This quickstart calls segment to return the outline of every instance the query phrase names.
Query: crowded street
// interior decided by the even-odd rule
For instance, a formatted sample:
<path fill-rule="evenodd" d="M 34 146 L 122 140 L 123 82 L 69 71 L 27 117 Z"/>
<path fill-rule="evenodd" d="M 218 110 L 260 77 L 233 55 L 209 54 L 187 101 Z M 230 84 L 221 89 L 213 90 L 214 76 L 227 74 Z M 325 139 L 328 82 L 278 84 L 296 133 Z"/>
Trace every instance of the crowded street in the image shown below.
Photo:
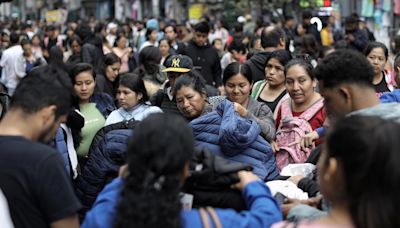
<path fill-rule="evenodd" d="M 299 0 L 293 1 L 275 0 L 198 0 L 115 0 L 52 0 L 0 1 L 0 228 L 46 227 L 57 228 L 126 228 L 131 227 L 266 228 L 303 227 L 320 228 L 400 228 L 400 196 L 400 139 L 400 0 Z"/>

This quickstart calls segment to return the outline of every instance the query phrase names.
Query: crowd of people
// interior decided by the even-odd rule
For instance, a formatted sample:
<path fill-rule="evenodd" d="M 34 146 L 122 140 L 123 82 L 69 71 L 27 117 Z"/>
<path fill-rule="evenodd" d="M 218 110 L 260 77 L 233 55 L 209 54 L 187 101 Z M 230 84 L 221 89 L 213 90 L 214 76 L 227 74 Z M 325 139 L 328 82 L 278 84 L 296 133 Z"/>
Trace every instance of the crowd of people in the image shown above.
<path fill-rule="evenodd" d="M 61 25 L 12 22 L 1 24 L 0 55 L 1 78 L 0 83 L 0 223 L 1 227 L 202 227 L 399 227 L 400 221 L 396 213 L 400 210 L 398 156 L 400 128 L 400 51 L 400 38 L 396 37 L 391 48 L 376 40 L 355 13 L 347 17 L 342 29 L 337 29 L 334 16 L 325 19 L 321 32 L 311 21 L 312 11 L 305 10 L 297 25 L 293 16 L 287 15 L 282 22 L 253 22 L 251 16 L 241 20 L 229 31 L 221 20 L 214 21 L 206 17 L 194 25 L 181 25 L 152 18 L 142 22 L 128 20 L 125 24 L 113 20 L 107 23 L 92 21 L 70 22 L 65 27 Z"/>

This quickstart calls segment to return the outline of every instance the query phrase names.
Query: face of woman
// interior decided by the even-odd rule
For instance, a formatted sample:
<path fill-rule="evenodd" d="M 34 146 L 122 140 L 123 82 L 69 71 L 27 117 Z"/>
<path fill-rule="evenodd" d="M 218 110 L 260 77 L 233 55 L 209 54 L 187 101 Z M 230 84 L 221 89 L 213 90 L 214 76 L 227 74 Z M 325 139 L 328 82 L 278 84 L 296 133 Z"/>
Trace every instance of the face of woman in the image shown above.
<path fill-rule="evenodd" d="M 176 98 L 177 106 L 181 113 L 186 117 L 190 119 L 193 119 L 199 117 L 203 111 L 204 108 L 206 104 L 206 96 L 193 89 L 192 87 L 188 86 L 184 86 L 178 90 L 176 94 Z"/>
<path fill-rule="evenodd" d="M 73 54 L 79 54 L 81 50 L 81 47 L 77 41 L 74 41 L 71 45 L 71 49 Z"/>
<path fill-rule="evenodd" d="M 39 38 L 40 37 L 35 36 L 32 40 L 32 42 L 31 40 L 32 44 L 36 46 L 40 45 L 40 41 L 41 42 Z"/>
<path fill-rule="evenodd" d="M 226 81 L 225 85 L 225 89 L 228 100 L 244 105 L 248 101 L 252 85 L 248 80 L 248 79 L 241 74 L 240 73 L 233 76 Z"/>
<path fill-rule="evenodd" d="M 218 40 L 216 42 L 215 40 L 214 47 L 214 48 L 218 50 L 219 51 L 223 51 L 223 46 L 222 41 Z"/>
<path fill-rule="evenodd" d="M 277 59 L 273 58 L 272 57 L 267 63 L 265 70 L 266 79 L 269 85 L 273 87 L 278 87 L 276 86 L 284 85 L 285 80 L 284 71 L 284 67 Z"/>
<path fill-rule="evenodd" d="M 398 87 L 399 85 L 400 87 L 400 66 L 394 66 L 395 77 L 395 81 Z"/>
<path fill-rule="evenodd" d="M 156 30 L 155 30 L 153 31 L 152 31 L 149 37 L 149 40 L 153 42 L 155 42 L 157 39 L 158 34 Z"/>
<path fill-rule="evenodd" d="M 93 95 L 95 87 L 95 81 L 90 71 L 86 71 L 78 74 L 75 78 L 74 90 L 76 95 L 78 96 L 81 102 L 88 102 L 91 96 Z"/>
<path fill-rule="evenodd" d="M 118 47 L 122 49 L 126 48 L 127 40 L 125 37 L 122 37 L 118 40 L 117 45 Z"/>
<path fill-rule="evenodd" d="M 295 65 L 290 67 L 287 71 L 285 86 L 291 98 L 294 102 L 296 104 L 302 104 L 306 102 L 310 99 L 311 99 L 314 92 L 314 88 L 316 87 L 316 81 L 311 79 L 311 78 L 303 67 L 299 65 Z"/>
<path fill-rule="evenodd" d="M 121 67 L 121 64 L 118 62 L 115 63 L 111 65 L 108 65 L 106 68 L 106 77 L 112 82 L 114 82 L 118 75 Z"/>
<path fill-rule="evenodd" d="M 121 85 L 120 85 L 117 92 L 117 97 L 120 107 L 121 107 L 125 109 L 129 109 L 137 105 L 142 97 L 143 96 L 141 93 L 137 93 L 129 88 L 125 86 Z"/>
<path fill-rule="evenodd" d="M 26 44 L 22 46 L 23 51 L 25 55 L 26 56 L 30 56 L 32 53 L 32 49 L 31 44 Z"/>
<path fill-rule="evenodd" d="M 374 68 L 374 72 L 376 75 L 383 71 L 385 67 L 386 63 L 387 60 L 383 49 L 381 48 L 374 48 L 367 56 L 367 58 L 373 67 Z"/>
<path fill-rule="evenodd" d="M 161 53 L 162 56 L 167 56 L 169 53 L 170 48 L 168 42 L 165 40 L 163 40 L 163 41 L 159 43 L 159 49 Z"/>

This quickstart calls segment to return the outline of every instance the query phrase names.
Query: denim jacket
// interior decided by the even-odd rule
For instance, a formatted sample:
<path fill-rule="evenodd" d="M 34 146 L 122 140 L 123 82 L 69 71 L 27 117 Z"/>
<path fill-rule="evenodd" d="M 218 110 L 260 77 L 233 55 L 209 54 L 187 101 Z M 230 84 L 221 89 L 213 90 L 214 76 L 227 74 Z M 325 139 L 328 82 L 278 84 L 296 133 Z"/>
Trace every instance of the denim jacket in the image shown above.
<path fill-rule="evenodd" d="M 111 112 L 115 110 L 116 108 L 114 104 L 113 99 L 108 94 L 104 93 L 94 93 L 90 99 L 90 102 L 96 104 L 96 108 L 101 112 L 105 119 L 107 119 L 107 118 Z"/>

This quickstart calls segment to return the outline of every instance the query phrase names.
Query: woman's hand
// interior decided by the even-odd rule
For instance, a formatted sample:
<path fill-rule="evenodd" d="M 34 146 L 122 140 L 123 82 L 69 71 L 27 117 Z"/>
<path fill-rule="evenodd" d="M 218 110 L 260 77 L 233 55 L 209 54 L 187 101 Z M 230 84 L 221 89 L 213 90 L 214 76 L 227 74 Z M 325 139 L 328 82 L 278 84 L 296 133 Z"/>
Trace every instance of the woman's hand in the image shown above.
<path fill-rule="evenodd" d="M 247 110 L 247 109 L 243 107 L 243 106 L 238 103 L 234 102 L 234 106 L 235 110 L 240 116 L 244 117 L 246 116 L 248 111 Z"/>
<path fill-rule="evenodd" d="M 298 183 L 305 177 L 302 175 L 294 175 L 296 176 L 292 176 L 286 180 L 293 182 L 292 183 L 296 184 L 297 187 Z"/>
<path fill-rule="evenodd" d="M 225 96 L 226 92 L 225 91 L 224 86 L 219 86 L 217 89 L 219 93 L 219 95 L 224 96 Z"/>
<path fill-rule="evenodd" d="M 277 143 L 273 140 L 272 140 L 270 144 L 271 144 L 272 149 L 274 153 L 278 152 L 280 149 Z"/>
<path fill-rule="evenodd" d="M 240 189 L 238 190 L 243 190 L 248 184 L 254 181 L 256 181 L 260 180 L 256 175 L 249 171 L 239 171 L 238 174 L 240 181 L 234 185 L 232 186 L 235 188 Z"/>

